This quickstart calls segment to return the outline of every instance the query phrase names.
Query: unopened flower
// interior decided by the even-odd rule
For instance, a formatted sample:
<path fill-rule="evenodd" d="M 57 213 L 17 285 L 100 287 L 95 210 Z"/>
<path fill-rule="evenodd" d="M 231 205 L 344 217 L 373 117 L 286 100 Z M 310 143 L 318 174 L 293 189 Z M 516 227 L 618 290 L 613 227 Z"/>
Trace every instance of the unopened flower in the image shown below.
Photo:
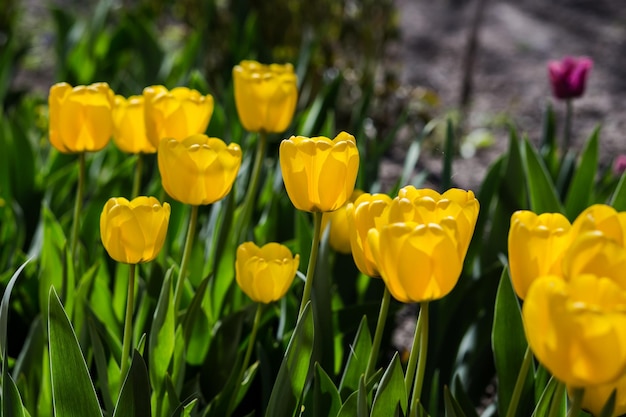
<path fill-rule="evenodd" d="M 570 99 L 580 97 L 584 93 L 587 76 L 593 65 L 593 61 L 587 57 L 574 57 L 568 56 L 559 61 L 549 61 L 548 66 L 549 76 L 554 96 L 559 99 Z"/>
<path fill-rule="evenodd" d="M 131 96 L 126 99 L 122 96 L 117 95 L 115 98 L 115 105 L 113 111 L 114 132 L 113 139 L 117 147 L 124 152 L 133 154 L 142 153 L 155 153 L 157 149 L 148 139 L 146 133 L 144 117 L 144 96 Z"/>

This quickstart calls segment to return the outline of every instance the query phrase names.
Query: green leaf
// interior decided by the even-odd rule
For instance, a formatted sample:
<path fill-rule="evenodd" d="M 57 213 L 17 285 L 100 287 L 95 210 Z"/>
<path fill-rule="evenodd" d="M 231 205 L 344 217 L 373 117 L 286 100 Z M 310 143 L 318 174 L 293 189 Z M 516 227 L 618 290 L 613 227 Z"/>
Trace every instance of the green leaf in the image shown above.
<path fill-rule="evenodd" d="M 393 415 L 399 404 L 403 413 L 406 413 L 407 407 L 407 395 L 404 380 L 404 375 L 397 351 L 396 351 L 389 366 L 383 375 L 374 398 L 371 415 L 373 417 L 387 417 Z"/>
<path fill-rule="evenodd" d="M 165 276 L 150 331 L 149 342 L 149 350 L 150 364 L 149 369 L 150 381 L 155 393 L 160 392 L 165 377 L 174 353 L 175 337 L 175 321 L 173 303 L 173 297 L 171 289 L 171 279 L 172 269 L 170 268 Z"/>
<path fill-rule="evenodd" d="M 532 414 L 533 417 L 543 417 L 548 415 L 553 397 L 558 385 L 560 382 L 556 379 L 552 377 L 546 386 L 537 403 L 535 409 Z"/>
<path fill-rule="evenodd" d="M 531 210 L 539 214 L 547 212 L 557 212 L 562 213 L 563 209 L 560 203 L 555 186 L 543 162 L 539 157 L 532 144 L 526 138 L 522 146 L 522 157 L 524 164 Z"/>
<path fill-rule="evenodd" d="M 306 306 L 298 320 L 282 362 L 269 400 L 265 416 L 270 417 L 291 417 L 295 412 L 304 389 L 309 371 L 311 357 L 313 352 L 314 334 L 313 320 L 310 301 Z"/>
<path fill-rule="evenodd" d="M 339 391 L 343 399 L 351 393 L 357 391 L 360 377 L 360 375 L 365 373 L 369 356 L 372 346 L 372 341 L 366 317 L 363 316 L 358 329 L 347 361 L 345 367 L 339 387 Z"/>
<path fill-rule="evenodd" d="M 465 414 L 469 417 L 478 417 L 476 410 L 462 384 L 461 380 L 457 374 L 454 378 L 453 384 L 453 394 L 455 398 L 463 410 Z"/>
<path fill-rule="evenodd" d="M 494 354 L 494 360 L 498 377 L 498 410 L 500 415 L 504 416 L 507 412 L 528 344 L 525 337 L 521 313 L 518 300 L 511 283 L 507 268 L 505 268 L 501 276 L 496 296 L 492 335 L 492 346 Z M 528 415 L 532 407 L 532 370 L 529 370 L 525 380 L 518 408 L 517 416 Z"/>
<path fill-rule="evenodd" d="M 69 320 L 53 287 L 50 291 L 49 301 L 48 322 L 50 364 L 53 396 L 55 415 L 66 417 L 103 416 L 99 404 L 98 399 L 77 339 Z"/>
<path fill-rule="evenodd" d="M 608 204 L 614 207 L 618 211 L 626 211 L 626 172 L 622 174 L 622 175 L 610 199 Z"/>
<path fill-rule="evenodd" d="M 582 154 L 580 163 L 575 171 L 571 184 L 568 190 L 565 206 L 567 216 L 572 222 L 574 218 L 588 206 L 592 198 L 598 166 L 599 139 L 599 128 L 596 128 L 589 139 Z"/>
<path fill-rule="evenodd" d="M 331 379 L 321 366 L 316 362 L 315 367 L 313 413 L 313 415 L 317 417 L 333 417 L 337 415 L 341 407 L 341 398 L 338 390 Z"/>
<path fill-rule="evenodd" d="M 28 412 L 24 406 L 17 387 L 13 379 L 8 372 L 8 361 L 5 355 L 3 360 L 2 381 L 2 416 L 11 417 L 24 417 L 29 416 Z"/>
<path fill-rule="evenodd" d="M 365 375 L 361 375 L 359 382 L 359 387 L 357 399 L 357 417 L 369 417 L 368 400 L 368 391 L 366 387 L 365 380 Z"/>
<path fill-rule="evenodd" d="M 453 396 L 450 391 L 447 385 L 444 388 L 444 399 L 445 417 L 466 417 L 465 414 L 459 404 Z"/>
<path fill-rule="evenodd" d="M 616 390 L 618 389 L 614 389 L 603 407 L 598 417 L 612 417 L 614 414 L 616 398 Z"/>
<path fill-rule="evenodd" d="M 14 286 L 20 274 L 30 260 L 30 258 L 20 266 L 12 276 L 4 290 L 4 294 L 0 303 L 0 354 L 3 359 L 6 357 L 7 345 L 8 312 L 10 297 Z"/>
<path fill-rule="evenodd" d="M 352 417 L 357 416 L 358 400 L 358 395 L 359 393 L 357 389 L 356 391 L 350 394 L 343 404 L 337 416 L 338 417 Z"/>
<path fill-rule="evenodd" d="M 120 395 L 112 417 L 151 417 L 150 392 L 150 386 L 148 372 L 144 360 L 136 349 L 132 357 L 131 365 L 126 378 L 123 384 Z"/>

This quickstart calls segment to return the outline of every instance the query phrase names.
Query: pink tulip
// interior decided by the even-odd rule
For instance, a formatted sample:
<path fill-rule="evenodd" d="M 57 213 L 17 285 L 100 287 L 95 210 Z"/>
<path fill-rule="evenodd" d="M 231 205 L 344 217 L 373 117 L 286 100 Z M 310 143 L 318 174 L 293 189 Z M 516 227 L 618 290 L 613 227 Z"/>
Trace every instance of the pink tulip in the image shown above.
<path fill-rule="evenodd" d="M 559 61 L 550 61 L 548 64 L 548 70 L 554 96 L 559 99 L 568 99 L 580 97 L 584 92 L 587 75 L 593 65 L 593 61 L 587 57 L 574 57 L 568 56 Z"/>
<path fill-rule="evenodd" d="M 624 173 L 626 170 L 626 155 L 622 154 L 618 155 L 614 162 L 613 169 L 613 170 L 616 175 L 620 175 Z"/>

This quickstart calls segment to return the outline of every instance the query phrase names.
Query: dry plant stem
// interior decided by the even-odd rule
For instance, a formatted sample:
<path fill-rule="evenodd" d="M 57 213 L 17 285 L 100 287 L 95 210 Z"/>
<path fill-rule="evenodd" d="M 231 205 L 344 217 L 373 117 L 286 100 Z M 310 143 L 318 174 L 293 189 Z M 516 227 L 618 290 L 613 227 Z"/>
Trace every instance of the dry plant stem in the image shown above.
<path fill-rule="evenodd" d="M 372 375 L 374 371 L 379 351 L 386 320 L 388 313 L 390 302 L 390 293 L 386 285 L 385 288 L 382 300 L 375 332 L 373 343 L 368 362 L 365 375 L 365 381 L 367 382 Z"/>
<path fill-rule="evenodd" d="M 566 102 L 565 125 L 564 128 L 564 145 L 563 154 L 567 153 L 571 145 L 571 134 L 572 126 L 573 110 L 573 106 L 572 99 L 567 99 Z"/>
<path fill-rule="evenodd" d="M 413 413 L 417 413 L 417 406 L 420 401 L 427 357 L 429 322 L 429 302 L 420 302 L 420 317 L 422 317 L 423 321 L 421 325 L 419 343 L 419 355 L 416 375 L 411 398 L 411 403 L 412 405 L 411 410 Z"/>
<path fill-rule="evenodd" d="M 190 258 L 196 230 L 198 213 L 199 206 L 195 205 L 192 205 L 189 223 L 181 265 L 174 295 L 174 312 L 178 313 L 184 287 L 184 283 Z"/>
<path fill-rule="evenodd" d="M 311 251 L 307 271 L 305 285 L 302 297 L 298 318 L 300 317 L 305 307 L 311 296 L 312 286 L 317 259 L 318 252 L 320 241 L 321 227 L 323 212 L 313 212 L 314 227 Z"/>
<path fill-rule="evenodd" d="M 581 408 L 584 395 L 584 388 L 574 388 L 573 393 L 572 404 L 567 414 L 567 417 L 578 417 L 580 413 L 582 408 Z"/>
<path fill-rule="evenodd" d="M 517 379 L 515 384 L 513 393 L 507 410 L 506 417 L 515 417 L 517 409 L 523 388 L 533 356 L 530 350 L 530 347 L 528 346 L 525 352 L 524 356 Z"/>
<path fill-rule="evenodd" d="M 132 342 L 132 324 L 134 305 L 135 274 L 136 270 L 136 264 L 130 264 L 130 269 L 128 287 L 127 303 L 126 307 L 123 340 L 121 362 L 121 381 L 124 381 L 129 365 L 130 350 Z"/>
<path fill-rule="evenodd" d="M 84 191 L 85 173 L 85 153 L 83 152 L 78 154 L 79 162 L 79 166 L 77 190 L 75 204 L 71 240 L 71 248 L 70 246 L 73 261 L 75 268 L 78 264 L 77 255 L 78 239 L 80 224 L 80 216 Z"/>
<path fill-rule="evenodd" d="M 263 131 L 259 133 L 257 141 L 257 148 L 254 162 L 246 195 L 244 201 L 241 220 L 239 223 L 238 242 L 241 243 L 246 239 L 246 234 L 248 230 L 251 217 L 255 204 L 255 196 L 256 196 L 261 173 L 261 169 L 264 159 L 266 150 L 267 138 L 267 134 Z"/>
<path fill-rule="evenodd" d="M 565 385 L 563 382 L 559 382 L 554 393 L 550 407 L 548 417 L 557 417 L 560 415 L 561 401 L 563 397 L 565 390 Z"/>
<path fill-rule="evenodd" d="M 140 152 L 137 157 L 134 176 L 132 192 L 132 197 L 133 199 L 138 196 L 141 188 L 141 181 L 143 166 L 143 156 Z"/>
<path fill-rule="evenodd" d="M 405 387 L 407 395 L 411 392 L 415 374 L 419 352 L 417 348 L 419 342 L 423 320 L 422 310 L 420 309 L 413 340 L 411 347 L 410 355 L 405 374 Z"/>
<path fill-rule="evenodd" d="M 243 363 L 237 378 L 235 387 L 230 397 L 226 417 L 229 417 L 234 410 L 235 402 L 238 395 L 245 371 L 247 369 L 255 343 L 258 330 L 262 314 L 263 307 L 263 303 L 257 303 L 257 308 L 253 323 L 252 331 L 250 335 Z"/>

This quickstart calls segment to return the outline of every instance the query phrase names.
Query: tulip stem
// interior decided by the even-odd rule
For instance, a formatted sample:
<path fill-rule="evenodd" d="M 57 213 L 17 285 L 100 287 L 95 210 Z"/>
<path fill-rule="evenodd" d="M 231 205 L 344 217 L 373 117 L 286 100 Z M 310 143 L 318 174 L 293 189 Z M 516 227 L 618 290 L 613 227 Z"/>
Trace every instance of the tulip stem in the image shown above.
<path fill-rule="evenodd" d="M 313 216 L 314 226 L 312 244 L 307 271 L 304 290 L 299 311 L 299 317 L 302 313 L 306 304 L 309 300 L 311 295 L 313 279 L 316 265 L 319 246 L 323 213 L 321 212 L 313 212 Z"/>
<path fill-rule="evenodd" d="M 390 293 L 386 285 L 385 288 L 381 304 L 373 342 L 365 374 L 365 381 L 367 382 L 372 375 L 373 371 L 374 371 L 378 355 L 388 312 L 390 303 Z"/>
<path fill-rule="evenodd" d="M 420 302 L 420 320 L 422 320 L 419 338 L 419 355 L 417 367 L 417 372 L 415 376 L 415 381 L 411 398 L 411 415 L 415 415 L 417 412 L 417 407 L 420 400 L 425 371 L 428 343 L 429 321 L 429 302 Z M 416 348 L 415 344 L 412 349 Z"/>
<path fill-rule="evenodd" d="M 140 152 L 137 156 L 134 176 L 132 192 L 132 199 L 138 196 L 140 191 L 141 185 L 141 181 L 143 166 L 143 156 Z"/>
<path fill-rule="evenodd" d="M 564 132 L 564 145 L 563 154 L 567 153 L 570 147 L 571 141 L 572 122 L 573 114 L 573 106 L 572 99 L 568 99 L 565 101 L 566 105 L 565 121 Z"/>
<path fill-rule="evenodd" d="M 177 314 L 181 301 L 185 278 L 191 254 L 197 223 L 198 212 L 199 206 L 192 204 L 190 217 L 182 260 L 178 279 L 175 290 L 174 299 L 174 310 Z"/>
<path fill-rule="evenodd" d="M 121 381 L 124 381 L 128 369 L 130 352 L 132 341 L 132 324 L 134 305 L 135 274 L 136 268 L 136 264 L 130 264 L 130 269 L 128 287 L 127 303 L 126 307 L 122 349 L 121 364 Z"/>
<path fill-rule="evenodd" d="M 70 246 L 74 266 L 77 267 L 78 263 L 78 257 L 77 253 L 78 243 L 78 239 L 80 224 L 80 214 L 81 212 L 84 189 L 85 175 L 85 152 L 78 153 L 79 163 L 78 181 L 75 204 L 71 240 L 71 248 Z"/>
<path fill-rule="evenodd" d="M 246 238 L 252 213 L 255 205 L 255 199 L 260 178 L 261 169 L 265 155 L 267 140 L 267 135 L 265 132 L 261 131 L 258 136 L 257 143 L 257 148 L 254 162 L 250 177 L 249 184 L 244 200 L 241 220 L 239 223 L 238 243 L 243 242 Z"/>
<path fill-rule="evenodd" d="M 582 408 L 582 403 L 584 395 L 584 388 L 574 388 L 572 394 L 573 394 L 572 403 L 570 408 L 567 414 L 567 417 L 578 417 Z"/>
<path fill-rule="evenodd" d="M 521 395 L 523 388 L 533 356 L 530 350 L 530 347 L 528 346 L 525 352 L 522 364 L 521 365 L 510 401 L 507 410 L 506 417 L 515 417 Z"/>
<path fill-rule="evenodd" d="M 553 395 L 548 415 L 548 417 L 556 417 L 560 416 L 560 411 L 565 390 L 565 385 L 563 382 L 559 382 L 556 388 L 554 395 Z"/>
<path fill-rule="evenodd" d="M 257 303 L 256 313 L 254 318 L 252 330 L 248 340 L 248 344 L 242 365 L 237 378 L 235 387 L 232 391 L 227 410 L 226 417 L 230 416 L 234 408 L 241 384 L 242 384 L 246 368 L 247 369 L 255 343 L 256 337 L 261 319 L 263 307 L 263 303 Z"/>
<path fill-rule="evenodd" d="M 405 374 L 405 387 L 407 394 L 411 391 L 412 386 L 417 365 L 417 362 L 419 351 L 417 347 L 419 343 L 423 319 L 422 311 L 420 309 L 420 313 L 417 320 L 416 325 L 413 341 L 411 347 L 410 355 Z"/>

